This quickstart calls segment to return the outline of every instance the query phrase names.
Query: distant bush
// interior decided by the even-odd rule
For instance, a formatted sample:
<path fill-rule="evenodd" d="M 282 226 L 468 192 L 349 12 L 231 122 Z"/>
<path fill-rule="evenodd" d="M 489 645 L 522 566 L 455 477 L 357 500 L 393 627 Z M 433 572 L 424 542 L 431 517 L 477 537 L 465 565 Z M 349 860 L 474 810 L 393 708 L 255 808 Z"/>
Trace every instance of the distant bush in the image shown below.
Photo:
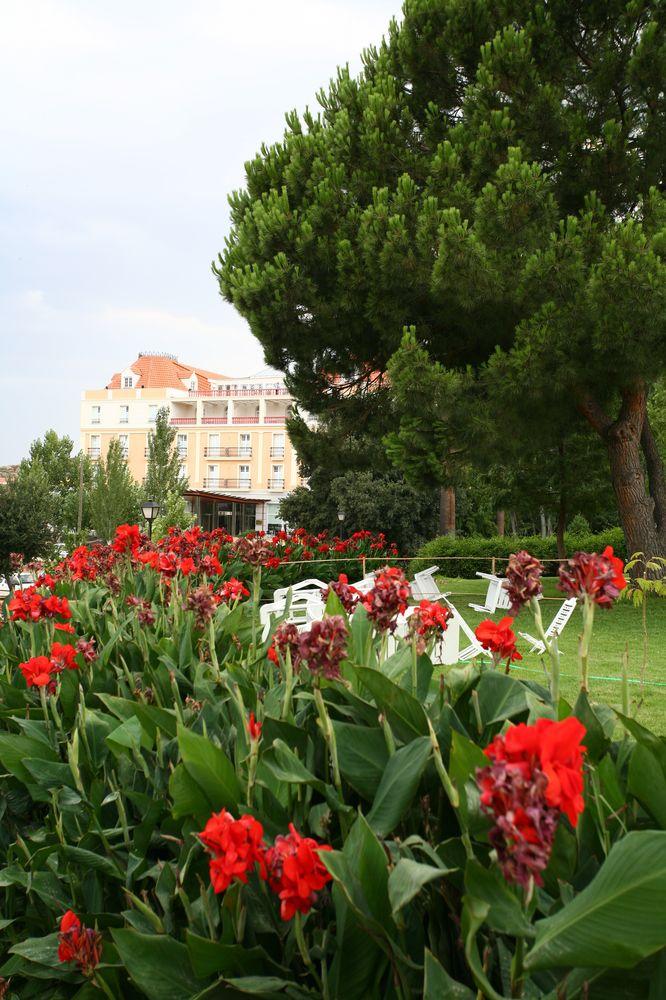
<path fill-rule="evenodd" d="M 524 548 L 542 560 L 558 558 L 556 536 L 543 537 L 535 536 L 506 536 L 453 538 L 449 536 L 439 536 L 426 543 L 418 552 L 419 561 L 411 563 L 411 573 L 416 572 L 448 557 L 465 557 L 449 562 L 441 562 L 440 567 L 444 575 L 452 577 L 473 578 L 476 572 L 491 572 L 491 557 L 497 557 L 496 571 L 500 576 L 504 571 L 506 560 L 514 552 Z M 623 558 L 627 557 L 623 532 L 619 527 L 600 533 L 575 534 L 565 533 L 565 545 L 568 556 L 579 550 L 600 552 L 608 545 L 613 546 L 615 552 Z M 557 567 L 552 563 L 546 565 L 546 573 L 551 576 Z"/>

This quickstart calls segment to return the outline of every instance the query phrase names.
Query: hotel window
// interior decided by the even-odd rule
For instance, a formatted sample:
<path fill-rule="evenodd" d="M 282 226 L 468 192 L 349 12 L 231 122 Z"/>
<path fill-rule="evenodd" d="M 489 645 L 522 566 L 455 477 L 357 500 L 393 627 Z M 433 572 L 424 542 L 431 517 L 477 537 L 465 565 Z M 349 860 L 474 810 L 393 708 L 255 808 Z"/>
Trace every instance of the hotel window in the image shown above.
<path fill-rule="evenodd" d="M 250 488 L 250 465 L 239 465 L 239 488 Z"/>
<path fill-rule="evenodd" d="M 278 458 L 284 458 L 285 452 L 285 437 L 284 433 L 273 433 L 272 438 L 271 457 Z"/>
<path fill-rule="evenodd" d="M 157 415 L 158 408 L 157 404 L 151 404 L 149 407 L 149 423 L 155 423 Z"/>
<path fill-rule="evenodd" d="M 239 457 L 250 457 L 252 453 L 251 444 L 251 437 L 249 433 L 239 433 Z"/>
<path fill-rule="evenodd" d="M 219 486 L 219 466 L 215 465 L 208 465 L 208 472 L 206 480 L 206 484 L 209 488 Z"/>
<path fill-rule="evenodd" d="M 99 459 L 101 452 L 101 436 L 98 434 L 91 434 L 90 439 L 89 456 L 94 459 Z"/>
<path fill-rule="evenodd" d="M 185 463 L 181 463 L 179 467 L 179 474 L 182 479 L 188 479 L 187 467 Z"/>
<path fill-rule="evenodd" d="M 207 452 L 210 457 L 220 457 L 220 433 L 209 433 L 208 438 L 208 450 Z"/>
<path fill-rule="evenodd" d="M 124 404 L 120 405 L 120 413 L 119 422 L 122 424 L 127 424 L 129 421 L 129 406 Z"/>
<path fill-rule="evenodd" d="M 91 424 L 99 424 L 101 421 L 101 406 L 97 405 L 93 405 L 91 408 Z"/>
<path fill-rule="evenodd" d="M 132 388 L 133 386 L 133 376 L 124 376 L 123 381 L 123 388 Z"/>
<path fill-rule="evenodd" d="M 188 435 L 180 432 L 177 436 L 177 448 L 179 457 L 183 458 L 187 456 L 188 450 Z"/>
<path fill-rule="evenodd" d="M 118 438 L 120 445 L 122 454 L 125 459 L 127 459 L 129 454 L 129 434 L 120 434 Z"/>
<path fill-rule="evenodd" d="M 284 465 L 273 464 L 271 477 L 270 486 L 275 489 L 280 489 L 284 488 Z"/>

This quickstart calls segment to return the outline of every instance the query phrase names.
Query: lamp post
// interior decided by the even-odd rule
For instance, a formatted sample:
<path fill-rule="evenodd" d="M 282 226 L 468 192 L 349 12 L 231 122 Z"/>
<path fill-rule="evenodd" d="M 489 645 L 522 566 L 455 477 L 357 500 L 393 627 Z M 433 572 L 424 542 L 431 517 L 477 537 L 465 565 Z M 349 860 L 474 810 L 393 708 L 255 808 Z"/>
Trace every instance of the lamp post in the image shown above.
<path fill-rule="evenodd" d="M 155 501 L 151 500 L 147 500 L 142 503 L 142 513 L 147 523 L 148 527 L 149 540 L 152 540 L 152 536 L 153 522 L 159 513 L 160 505 Z"/>
<path fill-rule="evenodd" d="M 337 515 L 338 519 L 340 523 L 340 538 L 343 539 L 344 537 L 344 522 L 346 516 L 344 510 L 338 510 Z"/>

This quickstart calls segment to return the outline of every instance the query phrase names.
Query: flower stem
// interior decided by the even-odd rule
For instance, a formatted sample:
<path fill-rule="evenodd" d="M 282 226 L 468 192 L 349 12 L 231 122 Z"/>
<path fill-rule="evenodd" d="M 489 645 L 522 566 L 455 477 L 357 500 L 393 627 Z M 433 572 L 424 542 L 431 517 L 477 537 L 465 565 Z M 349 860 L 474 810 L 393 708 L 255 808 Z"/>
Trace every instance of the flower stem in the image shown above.
<path fill-rule="evenodd" d="M 323 995 L 322 983 L 309 952 L 303 935 L 302 916 L 301 912 L 296 912 L 294 916 L 294 929 L 295 937 L 301 958 L 313 977 L 321 994 Z"/>
<path fill-rule="evenodd" d="M 549 640 L 545 632 L 541 612 L 540 603 L 536 597 L 530 598 L 530 609 L 532 612 L 538 636 L 544 645 L 545 649 L 549 656 L 551 662 L 550 681 L 551 699 L 556 710 L 559 702 L 560 680 L 560 656 L 557 635 L 553 636 L 552 640 Z"/>
<path fill-rule="evenodd" d="M 581 676 L 581 689 L 588 691 L 589 649 L 593 625 L 595 604 L 586 594 L 583 605 L 583 632 L 579 641 L 579 656 Z"/>
<path fill-rule="evenodd" d="M 443 762 L 440 749 L 435 732 L 429 719 L 428 720 L 430 738 L 433 754 L 436 769 L 446 794 L 453 808 L 458 808 L 460 802 L 458 793 L 452 782 Z"/>
<path fill-rule="evenodd" d="M 412 677 L 412 693 L 414 697 L 417 697 L 418 691 L 418 655 L 416 645 L 416 637 L 414 637 L 411 644 L 412 648 L 412 661 L 411 665 Z"/>
<path fill-rule="evenodd" d="M 329 714 L 327 710 L 322 696 L 320 687 L 315 684 L 314 691 L 314 698 L 317 708 L 324 737 L 327 743 L 331 762 L 331 766 L 333 781 L 339 796 L 341 803 L 344 803 L 341 776 L 338 759 L 336 739 Z"/>

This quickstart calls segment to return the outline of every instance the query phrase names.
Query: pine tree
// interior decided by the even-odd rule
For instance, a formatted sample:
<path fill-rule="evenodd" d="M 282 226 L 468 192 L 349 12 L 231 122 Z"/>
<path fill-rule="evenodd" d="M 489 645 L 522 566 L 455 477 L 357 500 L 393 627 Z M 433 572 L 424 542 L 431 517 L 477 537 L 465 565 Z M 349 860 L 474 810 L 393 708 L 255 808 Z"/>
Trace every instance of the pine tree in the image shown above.
<path fill-rule="evenodd" d="M 131 475 L 119 441 L 113 438 L 109 445 L 106 460 L 100 459 L 95 469 L 91 495 L 91 521 L 93 529 L 101 539 L 107 541 L 112 538 L 117 526 L 124 523 L 139 524 L 141 496 L 140 487 Z"/>
<path fill-rule="evenodd" d="M 157 412 L 154 432 L 148 437 L 148 457 L 146 477 L 144 485 L 146 496 L 165 506 L 170 494 L 181 494 L 187 489 L 188 483 L 187 478 L 182 476 L 180 467 L 181 463 L 176 446 L 176 431 L 170 424 L 170 415 L 168 407 L 162 407 Z"/>
<path fill-rule="evenodd" d="M 291 389 L 307 411 L 319 416 L 336 410 L 351 393 L 362 399 L 383 385 L 389 362 L 410 324 L 432 361 L 479 387 L 471 424 L 487 406 L 496 425 L 516 412 L 529 450 L 537 423 L 552 418 L 570 434 L 591 428 L 608 451 L 611 479 L 629 549 L 666 552 L 666 479 L 645 406 L 650 387 L 666 370 L 666 208 L 662 194 L 666 161 L 665 100 L 666 51 L 664 6 L 654 0 L 577 5 L 565 0 L 526 3 L 522 0 L 406 0 L 402 24 L 392 24 L 382 45 L 365 53 L 363 74 L 356 80 L 343 70 L 319 98 L 322 113 L 289 114 L 284 142 L 263 150 L 247 166 L 247 187 L 231 199 L 233 229 L 216 268 L 222 292 L 248 320 L 270 363 L 285 372 Z M 394 425 L 412 418 L 395 407 Z M 421 416 L 427 419 L 430 402 L 424 399 Z"/>

